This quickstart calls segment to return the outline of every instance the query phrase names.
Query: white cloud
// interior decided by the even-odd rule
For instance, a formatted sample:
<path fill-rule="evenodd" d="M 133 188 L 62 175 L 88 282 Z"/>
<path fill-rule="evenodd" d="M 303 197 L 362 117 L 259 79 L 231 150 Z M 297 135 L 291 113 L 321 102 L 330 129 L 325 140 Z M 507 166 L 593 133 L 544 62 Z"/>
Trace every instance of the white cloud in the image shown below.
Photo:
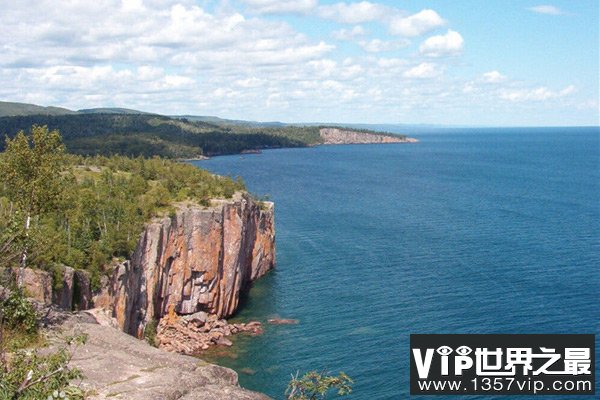
<path fill-rule="evenodd" d="M 255 88 L 260 87 L 265 85 L 267 81 L 263 79 L 261 79 L 254 77 L 249 77 L 251 78 L 237 80 L 235 83 L 239 86 L 245 88 Z"/>
<path fill-rule="evenodd" d="M 377 66 L 384 69 L 390 69 L 402 67 L 406 66 L 407 62 L 406 60 L 398 58 L 379 58 L 377 61 Z"/>
<path fill-rule="evenodd" d="M 396 16 L 391 19 L 389 23 L 389 29 L 392 34 L 400 35 L 410 37 L 418 36 L 446 24 L 445 20 L 436 12 L 430 9 L 425 9 L 408 17 Z"/>
<path fill-rule="evenodd" d="M 181 88 L 190 86 L 194 84 L 195 80 L 189 77 L 184 76 L 180 75 L 166 75 L 160 83 L 165 89 L 172 88 Z"/>
<path fill-rule="evenodd" d="M 419 49 L 421 54 L 430 57 L 435 57 L 450 56 L 459 54 L 462 52 L 464 45 L 464 40 L 458 32 L 450 30 L 444 35 L 438 35 L 430 37 L 422 43 Z"/>
<path fill-rule="evenodd" d="M 347 40 L 345 41 L 353 40 L 354 38 L 366 35 L 366 30 L 362 26 L 358 25 L 351 29 L 347 29 L 343 28 L 339 30 L 332 32 L 332 38 L 339 40 Z"/>
<path fill-rule="evenodd" d="M 282 100 L 282 96 L 281 93 L 273 93 L 268 96 L 265 105 L 268 108 L 279 105 L 279 106 L 283 106 L 283 108 L 287 108 L 290 104 Z"/>
<path fill-rule="evenodd" d="M 350 65 L 346 65 L 342 68 L 340 72 L 339 77 L 341 79 L 347 80 L 355 78 L 359 76 L 364 73 L 364 69 L 361 65 L 357 64 L 352 64 Z"/>
<path fill-rule="evenodd" d="M 357 42 L 358 45 L 366 51 L 372 53 L 382 52 L 387 51 L 393 51 L 402 48 L 406 47 L 410 45 L 410 41 L 406 40 L 399 40 L 389 41 L 377 39 L 373 39 L 371 40 L 362 40 Z"/>
<path fill-rule="evenodd" d="M 325 77 L 333 75 L 337 70 L 337 62 L 333 60 L 329 59 L 323 59 L 319 60 L 315 60 L 311 61 L 306 65 L 314 69 L 314 73 Z"/>
<path fill-rule="evenodd" d="M 143 81 L 155 80 L 161 77 L 164 73 L 163 68 L 152 66 L 148 66 L 142 65 L 137 68 L 137 78 Z"/>
<path fill-rule="evenodd" d="M 559 8 L 555 6 L 551 5 L 537 5 L 539 6 L 530 7 L 529 10 L 536 13 L 550 15 L 560 15 L 564 14 L 562 10 Z"/>
<path fill-rule="evenodd" d="M 506 80 L 507 78 L 506 76 L 495 70 L 482 74 L 482 78 L 483 82 L 490 83 L 498 83 Z"/>
<path fill-rule="evenodd" d="M 261 14 L 306 14 L 312 11 L 318 5 L 318 0 L 242 0 L 252 11 Z"/>
<path fill-rule="evenodd" d="M 439 69 L 435 64 L 431 63 L 422 63 L 408 70 L 403 75 L 408 78 L 419 78 L 417 79 L 433 78 L 441 75 L 441 71 Z"/>
<path fill-rule="evenodd" d="M 500 93 L 500 97 L 505 100 L 508 100 L 513 102 L 532 101 L 542 101 L 564 97 L 574 93 L 576 90 L 575 86 L 570 85 L 559 91 L 554 91 L 544 86 L 531 89 L 508 89 L 504 90 Z"/>
<path fill-rule="evenodd" d="M 207 108 L 206 112 L 225 114 L 255 110 L 258 99 L 266 101 L 272 88 L 278 88 L 282 94 L 291 92 L 295 83 L 314 72 L 306 64 L 326 57 L 335 47 L 324 41 L 313 41 L 284 22 L 271 19 L 248 18 L 232 9 L 221 9 L 212 14 L 192 0 L 157 0 L 131 1 L 109 0 L 98 2 L 71 0 L 24 0 L 6 5 L 0 15 L 0 29 L 2 56 L 0 60 L 0 98 L 15 101 L 25 101 L 64 106 L 74 109 L 108 105 L 129 107 L 164 113 L 201 112 L 198 107 Z M 339 71 L 340 76 L 354 77 L 361 72 L 355 67 Z"/>
<path fill-rule="evenodd" d="M 249 0 L 245 3 L 225 0 L 213 7 L 205 0 L 105 0 L 97 2 L 86 0 L 20 0 L 5 3 L 0 18 L 0 99 L 63 106 L 74 109 L 102 106 L 126 107 L 168 114 L 208 114 L 231 118 L 262 120 L 293 120 L 381 122 L 391 117 L 400 122 L 459 122 L 462 117 L 471 115 L 473 124 L 488 114 L 503 124 L 506 114 L 534 116 L 541 121 L 543 110 L 561 111 L 553 107 L 576 107 L 595 95 L 586 86 L 576 97 L 574 87 L 533 86 L 511 81 L 498 71 L 486 70 L 468 83 L 455 72 L 444 78 L 445 69 L 464 67 L 452 60 L 428 57 L 460 53 L 464 44 L 461 36 L 453 31 L 434 32 L 420 40 L 422 56 L 411 51 L 384 52 L 401 48 L 411 38 L 442 26 L 441 17 L 434 12 L 407 13 L 397 8 L 369 2 L 337 2 L 323 9 L 315 2 L 284 2 Z M 362 21 L 343 26 L 321 20 L 325 29 L 313 29 L 307 24 L 290 25 L 282 18 L 265 14 L 306 12 L 341 22 Z M 365 52 L 334 40 L 347 40 L 370 51 Z M 586 112 L 598 114 L 596 104 Z M 396 35 L 392 37 L 392 20 Z"/>
<path fill-rule="evenodd" d="M 331 19 L 341 23 L 350 24 L 356 24 L 378 20 L 384 18 L 389 12 L 389 8 L 383 5 L 376 3 L 371 3 L 367 1 L 362 1 L 357 3 L 349 3 L 341 2 L 330 5 L 320 6 L 318 9 L 318 15 L 323 18 L 327 19 Z"/>
<path fill-rule="evenodd" d="M 325 42 L 314 43 L 285 23 L 254 18 L 248 19 L 236 12 L 212 14 L 188 1 L 168 0 L 157 1 L 153 9 L 149 8 L 151 0 L 123 9 L 119 0 L 109 0 L 99 3 L 41 0 L 39 4 L 15 3 L 5 9 L 0 17 L 0 34 L 4 39 L 3 56 L 0 60 L 0 66 L 8 67 L 62 65 L 96 65 L 100 63 L 144 65 L 161 64 L 190 69 L 214 68 L 219 63 L 219 68 L 225 69 L 248 65 L 292 64 L 319 58 L 335 48 Z M 47 10 L 40 14 L 39 9 Z"/>

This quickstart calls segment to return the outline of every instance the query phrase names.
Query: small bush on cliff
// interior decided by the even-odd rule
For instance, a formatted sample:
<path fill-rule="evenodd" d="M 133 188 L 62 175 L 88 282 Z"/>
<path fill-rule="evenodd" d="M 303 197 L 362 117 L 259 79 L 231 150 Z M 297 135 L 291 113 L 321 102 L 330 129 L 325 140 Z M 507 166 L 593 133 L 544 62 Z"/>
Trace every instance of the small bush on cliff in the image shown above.
<path fill-rule="evenodd" d="M 158 343 L 156 342 L 157 328 L 158 324 L 157 320 L 153 319 L 149 321 L 148 322 L 144 329 L 144 337 L 147 343 L 154 347 L 158 347 Z"/>
<path fill-rule="evenodd" d="M 16 287 L 15 278 L 8 270 L 3 270 L 0 280 L 0 354 L 4 351 L 8 350 L 13 351 L 38 345 L 45 340 L 38 330 L 38 316 L 32 304 L 26 297 L 22 290 Z"/>
<path fill-rule="evenodd" d="M 269 207 L 268 207 L 266 203 L 271 201 L 269 193 L 261 196 L 261 195 L 252 194 L 253 199 L 258 203 L 260 209 L 264 211 L 268 210 Z"/>
<path fill-rule="evenodd" d="M 337 396 L 344 396 L 352 393 L 352 379 L 342 372 L 336 376 L 330 375 L 326 372 L 311 371 L 305 374 L 302 378 L 298 378 L 298 374 L 292 378 L 288 385 L 286 392 L 287 400 L 312 400 L 325 399 L 328 394 L 332 391 L 336 391 Z"/>

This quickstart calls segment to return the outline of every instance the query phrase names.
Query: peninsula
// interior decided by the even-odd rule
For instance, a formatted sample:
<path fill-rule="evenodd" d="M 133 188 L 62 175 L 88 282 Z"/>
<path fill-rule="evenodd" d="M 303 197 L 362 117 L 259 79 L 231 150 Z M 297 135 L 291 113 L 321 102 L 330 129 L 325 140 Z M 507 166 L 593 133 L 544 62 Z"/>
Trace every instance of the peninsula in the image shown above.
<path fill-rule="evenodd" d="M 361 129 L 347 128 L 335 125 L 266 123 L 222 119 L 214 117 L 192 116 L 167 116 L 120 108 L 103 108 L 74 111 L 56 107 L 42 107 L 29 104 L 0 102 L 0 133 L 10 135 L 34 125 L 45 125 L 52 129 L 59 129 L 69 152 L 82 155 L 110 155 L 115 154 L 151 157 L 156 155 L 173 159 L 200 159 L 211 156 L 252 153 L 265 149 L 318 146 L 324 144 L 411 143 L 417 140 L 402 135 Z"/>

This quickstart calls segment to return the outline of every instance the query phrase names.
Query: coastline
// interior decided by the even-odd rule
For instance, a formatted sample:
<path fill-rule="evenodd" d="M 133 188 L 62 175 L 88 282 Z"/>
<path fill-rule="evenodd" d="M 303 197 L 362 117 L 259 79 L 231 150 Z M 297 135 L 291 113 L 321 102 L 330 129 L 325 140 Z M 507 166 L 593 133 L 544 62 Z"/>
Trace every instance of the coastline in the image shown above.
<path fill-rule="evenodd" d="M 370 141 L 366 140 L 362 141 L 351 141 L 353 140 L 334 142 L 328 142 L 309 144 L 305 146 L 291 147 L 277 147 L 253 149 L 247 149 L 237 153 L 225 154 L 218 154 L 207 156 L 202 156 L 191 158 L 178 159 L 179 162 L 186 162 L 203 161 L 211 159 L 211 158 L 227 156 L 234 156 L 239 155 L 239 156 L 259 154 L 266 150 L 276 150 L 296 148 L 313 148 L 321 146 L 331 146 L 354 145 L 371 145 L 410 144 L 415 144 L 421 142 L 416 138 L 404 136 L 394 140 L 389 141 L 377 140 Z M 389 137 L 387 136 L 382 136 L 383 137 Z"/>
<path fill-rule="evenodd" d="M 112 263 L 112 273 L 103 278 L 100 289 L 92 290 L 88 273 L 64 266 L 60 272 L 61 288 L 52 286 L 52 276 L 47 271 L 24 269 L 24 289 L 39 306 L 41 316 L 50 312 L 58 316 L 57 321 L 71 318 L 80 319 L 78 324 L 92 339 L 91 345 L 85 348 L 82 364 L 74 363 L 87 377 L 87 386 L 102 399 L 112 397 L 132 399 L 167 398 L 204 399 L 209 393 L 213 399 L 267 399 L 264 395 L 239 388 L 237 373 L 229 369 L 207 363 L 198 358 L 208 348 L 227 348 L 233 345 L 232 336 L 255 336 L 263 333 L 262 323 L 255 320 L 242 322 L 227 322 L 238 311 L 240 300 L 251 288 L 251 283 L 275 268 L 274 204 L 270 202 L 257 202 L 246 192 L 237 192 L 229 199 L 213 199 L 210 206 L 179 204 L 174 214 L 149 221 L 140 236 L 130 260 Z M 177 369 L 189 372 L 188 392 L 198 395 L 177 397 Z M 107 370 L 105 366 L 113 360 L 127 359 L 130 351 L 134 352 L 124 370 Z M 174 379 L 169 383 L 153 372 L 154 368 L 165 369 Z M 149 361 L 159 365 L 150 365 L 151 372 L 142 366 Z M 80 307 L 84 311 L 70 312 Z M 203 365 L 202 371 L 193 365 Z M 145 382 L 153 382 L 147 388 Z"/>

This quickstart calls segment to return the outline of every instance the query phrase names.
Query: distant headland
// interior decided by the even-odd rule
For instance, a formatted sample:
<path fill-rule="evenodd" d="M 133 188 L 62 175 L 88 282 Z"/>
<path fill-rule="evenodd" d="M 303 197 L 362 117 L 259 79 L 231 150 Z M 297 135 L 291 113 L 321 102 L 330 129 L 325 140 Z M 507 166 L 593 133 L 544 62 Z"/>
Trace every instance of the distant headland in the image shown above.
<path fill-rule="evenodd" d="M 69 152 L 82 155 L 119 155 L 149 157 L 158 156 L 175 159 L 201 159 L 219 155 L 256 153 L 265 149 L 304 147 L 341 144 L 396 143 L 414 143 L 418 140 L 402 135 L 365 129 L 358 129 L 332 125 L 308 124 L 286 124 L 279 122 L 263 122 L 232 120 L 209 116 L 166 116 L 125 108 L 102 108 L 84 109 L 76 111 L 58 107 L 47 107 L 22 103 L 0 102 L 0 133 L 12 137 L 20 130 L 26 130 L 33 125 L 46 125 L 51 129 L 59 129 Z M 0 143 L 1 152 L 5 143 Z"/>

